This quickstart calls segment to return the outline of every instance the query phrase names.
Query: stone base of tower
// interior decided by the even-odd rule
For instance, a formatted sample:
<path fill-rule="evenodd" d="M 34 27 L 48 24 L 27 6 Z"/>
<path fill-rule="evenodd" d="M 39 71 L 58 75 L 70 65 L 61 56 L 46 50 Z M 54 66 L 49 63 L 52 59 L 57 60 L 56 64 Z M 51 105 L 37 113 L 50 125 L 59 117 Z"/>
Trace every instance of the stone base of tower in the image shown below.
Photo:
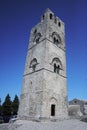
<path fill-rule="evenodd" d="M 64 115 L 66 114 L 62 115 L 58 117 L 37 117 L 39 116 L 35 117 L 23 116 L 18 116 L 18 119 L 21 120 L 26 120 L 30 121 L 43 122 L 54 121 L 55 122 L 69 119 L 69 118 L 68 114 Z"/>

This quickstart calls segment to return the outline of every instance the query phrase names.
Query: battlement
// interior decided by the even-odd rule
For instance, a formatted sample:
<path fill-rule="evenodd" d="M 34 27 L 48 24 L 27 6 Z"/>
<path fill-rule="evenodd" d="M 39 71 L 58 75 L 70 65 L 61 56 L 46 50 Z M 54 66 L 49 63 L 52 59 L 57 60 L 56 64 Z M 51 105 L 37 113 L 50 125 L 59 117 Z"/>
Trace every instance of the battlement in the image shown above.
<path fill-rule="evenodd" d="M 48 9 L 47 8 L 45 12 L 41 17 L 41 22 L 48 21 L 49 21 L 55 24 L 56 26 L 62 28 L 60 27 L 65 25 L 64 24 L 62 20 L 61 20 L 56 16 L 55 15 L 49 8 Z"/>

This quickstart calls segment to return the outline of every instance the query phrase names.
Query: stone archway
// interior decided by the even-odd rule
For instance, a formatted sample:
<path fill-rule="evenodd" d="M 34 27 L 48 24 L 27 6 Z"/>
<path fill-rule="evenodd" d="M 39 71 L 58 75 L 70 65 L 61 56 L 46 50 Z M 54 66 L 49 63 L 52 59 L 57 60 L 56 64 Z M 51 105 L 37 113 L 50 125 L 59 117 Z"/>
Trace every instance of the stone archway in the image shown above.
<path fill-rule="evenodd" d="M 52 116 L 52 117 L 56 116 L 56 112 L 57 102 L 56 98 L 52 97 L 50 101 L 50 116 Z"/>

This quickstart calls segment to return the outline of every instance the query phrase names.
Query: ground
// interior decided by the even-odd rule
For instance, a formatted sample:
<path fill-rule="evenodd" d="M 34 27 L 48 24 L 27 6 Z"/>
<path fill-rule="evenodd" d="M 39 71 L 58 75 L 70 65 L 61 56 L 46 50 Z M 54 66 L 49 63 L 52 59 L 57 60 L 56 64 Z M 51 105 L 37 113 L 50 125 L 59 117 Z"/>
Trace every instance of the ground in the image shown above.
<path fill-rule="evenodd" d="M 0 124 L 0 130 L 9 130 L 8 125 L 10 124 L 6 123 L 3 123 L 5 124 Z"/>
<path fill-rule="evenodd" d="M 51 121 L 47 122 L 38 122 L 30 121 L 22 120 L 18 120 L 14 123 L 10 123 L 9 125 L 7 124 L 0 125 L 0 130 L 87 130 L 87 123 L 74 119 L 68 119 L 70 120 L 66 120 L 57 122 L 49 122 Z"/>

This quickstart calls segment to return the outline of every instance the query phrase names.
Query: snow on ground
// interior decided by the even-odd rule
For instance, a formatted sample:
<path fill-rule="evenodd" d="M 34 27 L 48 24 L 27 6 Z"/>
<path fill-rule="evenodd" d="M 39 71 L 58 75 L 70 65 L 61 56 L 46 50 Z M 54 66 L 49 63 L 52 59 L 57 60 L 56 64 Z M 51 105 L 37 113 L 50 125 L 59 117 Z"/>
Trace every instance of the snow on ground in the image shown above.
<path fill-rule="evenodd" d="M 14 124 L 10 124 L 9 126 L 9 130 L 87 130 L 87 123 L 74 119 L 68 119 L 70 120 L 66 120 L 57 122 L 50 122 L 52 121 L 46 122 L 37 122 L 31 121 L 21 120 L 17 120 Z"/>

